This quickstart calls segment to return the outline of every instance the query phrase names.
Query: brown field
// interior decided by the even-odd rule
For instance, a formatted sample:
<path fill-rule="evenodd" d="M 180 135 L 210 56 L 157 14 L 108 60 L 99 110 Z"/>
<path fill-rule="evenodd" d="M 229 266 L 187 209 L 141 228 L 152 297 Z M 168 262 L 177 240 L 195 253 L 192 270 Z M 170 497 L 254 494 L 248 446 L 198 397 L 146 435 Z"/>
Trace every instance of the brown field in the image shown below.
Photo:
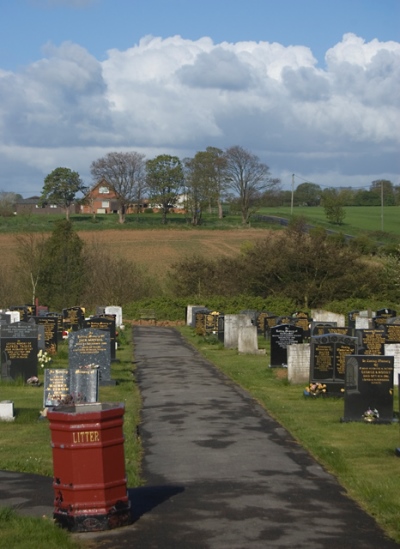
<path fill-rule="evenodd" d="M 247 242 L 252 242 L 266 237 L 268 231 L 261 229 L 244 228 L 231 230 L 193 230 L 187 231 L 166 229 L 156 230 L 111 230 L 95 232 L 85 231 L 79 232 L 80 237 L 88 244 L 99 245 L 109 251 L 114 257 L 124 257 L 147 267 L 150 274 L 161 279 L 170 265 L 186 255 L 198 253 L 206 257 L 232 256 L 240 251 L 242 245 Z M 17 244 L 14 235 L 0 234 L 0 247 L 3 265 L 15 265 Z"/>

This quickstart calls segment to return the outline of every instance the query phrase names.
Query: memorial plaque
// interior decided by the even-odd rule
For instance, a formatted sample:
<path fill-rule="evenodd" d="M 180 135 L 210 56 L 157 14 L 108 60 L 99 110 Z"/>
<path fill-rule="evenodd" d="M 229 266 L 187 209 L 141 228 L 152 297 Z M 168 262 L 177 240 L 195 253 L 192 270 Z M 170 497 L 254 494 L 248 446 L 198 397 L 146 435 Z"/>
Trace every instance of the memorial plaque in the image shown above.
<path fill-rule="evenodd" d="M 69 370 L 67 369 L 46 368 L 44 371 L 44 406 L 58 406 L 62 400 L 66 399 L 70 395 L 69 382 Z"/>
<path fill-rule="evenodd" d="M 359 340 L 359 344 L 358 355 L 384 355 L 384 346 L 386 342 L 385 331 L 384 329 L 377 330 L 371 329 L 369 330 L 366 329 L 362 330 L 355 330 L 355 334 Z"/>
<path fill-rule="evenodd" d="M 54 316 L 37 316 L 33 317 L 37 325 L 44 326 L 44 333 L 45 349 L 51 353 L 55 353 L 57 351 L 58 343 L 58 318 Z"/>
<path fill-rule="evenodd" d="M 313 321 L 311 323 L 311 335 L 314 336 L 323 335 L 327 333 L 329 333 L 325 330 L 328 328 L 333 328 L 337 326 L 337 322 L 331 321 L 333 322 Z"/>
<path fill-rule="evenodd" d="M 355 355 L 346 357 L 345 398 L 344 416 L 341 421 L 356 421 L 372 423 L 391 423 L 393 420 L 393 385 L 394 357 L 390 356 L 372 355 Z"/>
<path fill-rule="evenodd" d="M 343 394 L 344 390 L 345 368 L 345 356 L 357 354 L 358 350 L 358 338 L 335 333 L 311 337 L 311 347 L 310 354 L 311 358 L 310 383 L 323 383 L 327 385 L 327 395 L 332 394 Z"/>
<path fill-rule="evenodd" d="M 110 357 L 111 361 L 116 361 L 116 324 L 115 315 L 103 315 L 101 316 L 91 317 L 83 321 L 83 328 L 92 328 L 109 332 L 110 338 Z"/>
<path fill-rule="evenodd" d="M 69 365 L 70 369 L 84 369 L 93 366 L 97 366 L 99 370 L 99 377 L 100 385 L 107 385 L 116 383 L 111 378 L 111 365 L 110 336 L 108 332 L 103 330 L 99 330 L 92 328 L 86 328 L 76 332 L 72 332 L 68 338 L 69 352 Z"/>
<path fill-rule="evenodd" d="M 70 369 L 70 394 L 75 404 L 91 403 L 98 402 L 99 380 L 99 369 Z"/>
<path fill-rule="evenodd" d="M 287 347 L 292 344 L 303 343 L 303 331 L 301 328 L 288 324 L 283 324 L 272 327 L 270 331 L 270 341 L 271 345 L 270 360 L 270 367 L 287 367 Z"/>
<path fill-rule="evenodd" d="M 76 306 L 76 307 L 67 308 L 62 310 L 63 322 L 63 329 L 68 330 L 76 331 L 81 330 L 84 317 L 84 309 L 80 307 Z"/>
<path fill-rule="evenodd" d="M 400 323 L 398 324 L 394 322 L 388 321 L 389 322 L 385 325 L 386 335 L 386 343 L 389 344 L 400 343 Z M 396 319 L 398 318 L 400 317 L 396 317 Z"/>
<path fill-rule="evenodd" d="M 37 361 L 38 347 L 38 330 L 36 325 L 22 322 L 5 325 L 1 327 L 0 348 L 1 354 L 0 358 L 1 364 L 1 378 L 14 380 L 21 376 L 24 381 L 33 376 L 37 376 L 38 360 Z"/>
<path fill-rule="evenodd" d="M 218 312 L 213 312 L 205 315 L 205 333 L 206 335 L 217 334 L 218 330 L 218 317 L 220 313 Z"/>

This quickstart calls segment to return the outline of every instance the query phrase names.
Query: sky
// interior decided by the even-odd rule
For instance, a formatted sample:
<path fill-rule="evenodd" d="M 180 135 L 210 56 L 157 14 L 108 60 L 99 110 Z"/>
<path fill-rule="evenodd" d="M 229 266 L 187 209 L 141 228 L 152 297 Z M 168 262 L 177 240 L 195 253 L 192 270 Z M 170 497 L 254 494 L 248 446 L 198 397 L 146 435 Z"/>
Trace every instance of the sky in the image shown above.
<path fill-rule="evenodd" d="M 327 187 L 369 188 L 372 181 L 385 178 L 400 186 L 400 0 L 172 0 L 0 0 L 0 191 L 13 191 L 25 197 L 41 194 L 45 176 L 58 167 L 67 167 L 78 172 L 86 185 L 93 185 L 90 163 L 113 151 L 137 151 L 149 159 L 163 153 L 184 159 L 211 145 L 223 149 L 239 144 L 269 166 L 272 178 L 280 178 L 284 189 L 308 181 Z"/>

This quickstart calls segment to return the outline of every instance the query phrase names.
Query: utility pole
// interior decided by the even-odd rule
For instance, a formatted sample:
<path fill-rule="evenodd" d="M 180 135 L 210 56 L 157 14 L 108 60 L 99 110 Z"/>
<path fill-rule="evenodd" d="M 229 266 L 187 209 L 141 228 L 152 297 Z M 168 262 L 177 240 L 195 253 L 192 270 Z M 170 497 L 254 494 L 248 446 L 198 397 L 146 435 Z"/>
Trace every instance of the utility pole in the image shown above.
<path fill-rule="evenodd" d="M 383 233 L 384 229 L 384 209 L 383 204 L 384 206 L 383 197 L 383 180 L 381 180 L 381 230 Z"/>
<path fill-rule="evenodd" d="M 292 174 L 292 183 L 291 200 L 291 215 L 293 215 L 293 211 L 294 195 L 294 178 L 295 174 Z"/>

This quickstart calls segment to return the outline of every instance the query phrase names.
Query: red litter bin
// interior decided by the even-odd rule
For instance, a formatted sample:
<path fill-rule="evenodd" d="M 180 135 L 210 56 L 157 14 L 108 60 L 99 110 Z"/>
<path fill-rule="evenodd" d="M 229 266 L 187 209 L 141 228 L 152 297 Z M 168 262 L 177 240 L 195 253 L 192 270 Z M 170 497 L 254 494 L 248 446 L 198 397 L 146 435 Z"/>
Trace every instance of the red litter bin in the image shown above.
<path fill-rule="evenodd" d="M 53 484 L 55 498 L 53 515 L 55 522 L 73 532 L 83 532 L 107 530 L 132 523 L 125 472 L 123 424 L 124 403 L 94 403 L 69 406 L 62 405 L 48 409 L 47 416 L 50 422 L 54 477 Z"/>

